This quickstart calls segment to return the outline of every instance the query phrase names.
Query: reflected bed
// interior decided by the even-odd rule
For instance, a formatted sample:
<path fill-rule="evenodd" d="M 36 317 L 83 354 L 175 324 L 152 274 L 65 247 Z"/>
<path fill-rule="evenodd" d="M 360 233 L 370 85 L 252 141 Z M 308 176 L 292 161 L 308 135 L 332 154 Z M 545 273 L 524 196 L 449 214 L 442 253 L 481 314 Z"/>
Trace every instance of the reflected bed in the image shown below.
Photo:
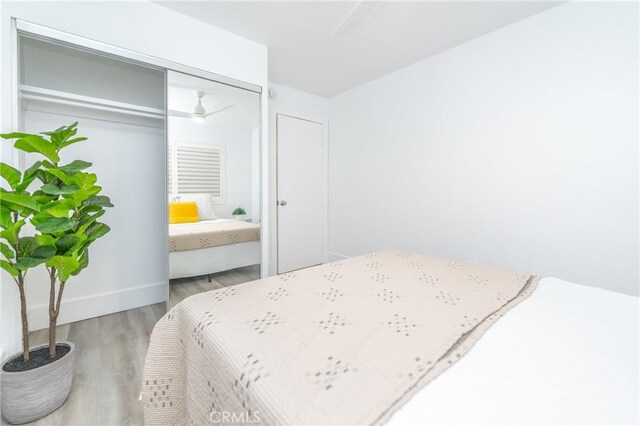
<path fill-rule="evenodd" d="M 170 275 L 171 279 L 211 274 L 228 270 L 260 263 L 260 225 L 241 221 L 222 219 L 217 219 L 192 223 L 174 224 L 169 225 Z"/>

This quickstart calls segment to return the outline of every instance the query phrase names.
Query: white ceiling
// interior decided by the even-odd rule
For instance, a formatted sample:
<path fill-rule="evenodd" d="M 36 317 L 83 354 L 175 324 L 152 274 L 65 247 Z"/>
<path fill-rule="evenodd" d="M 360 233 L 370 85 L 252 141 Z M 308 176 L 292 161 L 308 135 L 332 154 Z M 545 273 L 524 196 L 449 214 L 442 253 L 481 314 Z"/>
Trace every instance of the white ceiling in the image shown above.
<path fill-rule="evenodd" d="M 337 1 L 330 2 L 320 1 L 285 2 L 279 1 L 159 1 L 166 7 L 265 45 L 269 46 L 269 77 L 271 81 L 325 97 L 330 97 L 477 37 L 555 6 L 562 2 L 513 1 L 428 1 L 416 2 L 394 1 L 379 2 Z"/>

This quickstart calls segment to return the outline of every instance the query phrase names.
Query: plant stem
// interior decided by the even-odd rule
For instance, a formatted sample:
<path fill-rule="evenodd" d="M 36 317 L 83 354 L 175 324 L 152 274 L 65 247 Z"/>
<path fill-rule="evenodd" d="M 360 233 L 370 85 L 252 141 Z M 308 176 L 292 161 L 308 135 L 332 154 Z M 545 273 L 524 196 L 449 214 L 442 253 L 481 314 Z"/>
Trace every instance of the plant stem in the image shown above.
<path fill-rule="evenodd" d="M 55 296 L 56 272 L 55 268 L 49 268 L 50 281 L 50 285 L 49 316 L 49 358 L 55 358 L 56 354 L 56 349 L 55 322 L 55 304 L 54 306 Z"/>
<path fill-rule="evenodd" d="M 30 357 L 29 350 L 30 350 L 29 341 L 29 335 L 28 322 L 26 300 L 25 292 L 24 287 L 24 278 L 22 272 L 18 276 L 18 286 L 20 295 L 21 311 L 22 330 L 23 338 L 22 337 L 23 345 L 23 357 L 24 361 L 29 361 Z"/>
<path fill-rule="evenodd" d="M 20 271 L 17 278 L 17 284 L 19 289 L 21 308 L 22 338 L 23 344 L 23 361 L 29 361 L 30 357 L 29 332 L 27 311 L 25 289 L 24 291 L 25 276 L 26 272 Z M 16 255 L 16 261 L 20 251 L 19 237 L 15 244 L 14 248 Z M 19 217 L 18 213 L 14 211 L 13 216 L 14 223 L 18 221 Z"/>
<path fill-rule="evenodd" d="M 60 306 L 65 285 L 65 282 L 60 282 L 60 286 L 57 297 L 55 312 L 53 318 L 50 322 L 50 357 L 51 355 L 51 348 L 53 348 L 53 357 L 57 356 L 56 355 L 56 331 L 57 321 L 60 311 Z"/>

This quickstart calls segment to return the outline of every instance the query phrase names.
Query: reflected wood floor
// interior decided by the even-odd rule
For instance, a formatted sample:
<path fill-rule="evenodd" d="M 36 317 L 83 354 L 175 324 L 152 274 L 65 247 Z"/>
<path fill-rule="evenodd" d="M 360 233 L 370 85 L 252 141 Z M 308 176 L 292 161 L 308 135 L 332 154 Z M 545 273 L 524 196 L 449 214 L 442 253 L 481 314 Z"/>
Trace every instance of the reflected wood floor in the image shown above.
<path fill-rule="evenodd" d="M 30 425 L 143 425 L 142 409 L 138 400 L 143 368 L 150 335 L 155 324 L 165 314 L 165 303 L 160 303 L 64 325 L 57 327 L 57 341 L 72 341 L 77 347 L 72 390 L 65 404 L 50 415 Z M 170 302 L 172 306 L 191 295 L 259 279 L 259 265 L 212 274 L 210 283 L 207 276 L 171 280 Z M 47 329 L 30 333 L 32 347 L 47 342 Z M 2 417 L 2 425 L 8 424 Z"/>
<path fill-rule="evenodd" d="M 207 276 L 203 276 L 177 279 L 171 280 L 170 289 L 170 305 L 172 307 L 187 297 L 203 292 L 243 283 L 259 279 L 259 264 L 246 267 L 240 268 L 211 275 L 211 282 L 209 282 Z"/>

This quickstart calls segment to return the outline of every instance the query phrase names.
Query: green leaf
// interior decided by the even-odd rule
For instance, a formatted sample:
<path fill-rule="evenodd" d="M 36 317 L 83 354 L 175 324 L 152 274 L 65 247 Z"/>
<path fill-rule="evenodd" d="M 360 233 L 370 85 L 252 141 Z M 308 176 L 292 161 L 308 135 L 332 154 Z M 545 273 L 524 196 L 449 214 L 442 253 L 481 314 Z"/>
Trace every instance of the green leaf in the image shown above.
<path fill-rule="evenodd" d="M 11 214 L 11 210 L 4 206 L 0 205 L 0 226 L 2 229 L 6 229 L 10 227 L 13 223 L 12 217 Z"/>
<path fill-rule="evenodd" d="M 31 176 L 31 177 L 23 179 L 23 180 L 20 184 L 16 186 L 15 191 L 18 194 L 23 194 L 29 186 L 35 179 L 36 178 L 35 176 Z"/>
<path fill-rule="evenodd" d="M 55 244 L 57 251 L 57 253 L 61 254 L 65 254 L 73 249 L 76 245 L 82 241 L 80 237 L 74 234 L 68 234 L 64 235 L 57 240 Z"/>
<path fill-rule="evenodd" d="M 80 266 L 80 262 L 73 257 L 67 256 L 55 256 L 47 262 L 47 266 L 54 267 L 58 270 L 58 275 L 61 282 L 66 282 L 73 272 L 75 272 Z"/>
<path fill-rule="evenodd" d="M 39 203 L 41 209 L 47 204 L 55 200 L 57 198 L 54 196 L 45 194 L 41 191 L 39 190 L 34 192 L 31 196 L 33 199 Z"/>
<path fill-rule="evenodd" d="M 33 250 L 28 257 L 24 257 L 19 259 L 15 264 L 18 269 L 25 270 L 32 268 L 48 261 L 52 259 L 56 252 L 56 248 L 52 246 L 36 246 Z"/>
<path fill-rule="evenodd" d="M 35 217 L 32 221 L 36 227 L 36 230 L 44 234 L 52 234 L 65 232 L 71 229 L 75 226 L 77 222 L 75 219 L 63 218 L 59 218 L 46 215 L 48 216 Z"/>
<path fill-rule="evenodd" d="M 88 189 L 82 189 L 71 194 L 71 196 L 76 204 L 80 204 L 91 197 L 99 193 L 102 188 L 98 186 L 94 186 Z"/>
<path fill-rule="evenodd" d="M 9 203 L 15 206 L 25 207 L 31 210 L 40 211 L 41 206 L 34 198 L 29 195 L 8 193 L 4 192 L 5 193 L 0 194 L 0 203 L 4 204 Z"/>
<path fill-rule="evenodd" d="M 39 234 L 35 236 L 35 238 L 38 243 L 38 245 L 42 245 L 45 246 L 54 245 L 57 240 L 57 238 L 51 235 L 47 235 Z"/>
<path fill-rule="evenodd" d="M 109 197 L 105 196 L 94 196 L 89 198 L 82 202 L 83 207 L 84 206 L 94 206 L 109 207 L 113 207 L 113 205 L 110 200 Z"/>
<path fill-rule="evenodd" d="M 38 245 L 37 241 L 36 241 L 35 237 L 22 237 L 18 239 L 18 251 L 17 256 L 18 258 L 25 257 L 30 257 L 32 252 Z"/>
<path fill-rule="evenodd" d="M 4 260 L 0 260 L 0 267 L 6 271 L 12 276 L 15 277 L 19 275 L 19 270 L 14 267 L 8 261 Z"/>
<path fill-rule="evenodd" d="M 35 171 L 35 176 L 44 184 L 45 184 L 49 183 L 54 184 L 58 183 L 58 178 L 54 175 L 45 170 L 40 169 Z"/>
<path fill-rule="evenodd" d="M 100 217 L 105 214 L 105 210 L 101 210 L 93 214 L 85 213 L 80 216 L 78 220 L 78 225 L 77 232 L 82 232 L 84 233 L 86 229 Z"/>
<path fill-rule="evenodd" d="M 81 171 L 91 166 L 93 164 L 92 163 L 80 160 L 76 160 L 64 166 L 58 167 L 61 170 L 65 172 L 70 174 Z"/>
<path fill-rule="evenodd" d="M 15 188 L 16 193 L 23 193 L 36 178 L 37 176 L 37 172 L 42 165 L 42 161 L 37 161 L 30 167 L 24 172 L 22 182 L 18 185 Z"/>
<path fill-rule="evenodd" d="M 0 137 L 4 139 L 13 139 L 22 138 L 28 136 L 31 134 L 19 132 L 12 132 L 10 133 L 0 134 Z"/>
<path fill-rule="evenodd" d="M 8 260 L 14 259 L 15 255 L 13 251 L 9 246 L 4 243 L 0 243 L 0 250 L 3 256 Z"/>
<path fill-rule="evenodd" d="M 0 238 L 3 238 L 12 245 L 16 245 L 18 242 L 18 236 L 21 229 L 25 222 L 24 220 L 20 220 L 11 224 L 11 226 L 6 228 L 0 232 Z"/>
<path fill-rule="evenodd" d="M 97 175 L 93 173 L 81 172 L 74 174 L 71 182 L 75 184 L 81 188 L 87 190 L 92 189 L 97 181 Z"/>
<path fill-rule="evenodd" d="M 79 137 L 73 139 L 67 140 L 61 143 L 60 146 L 61 149 L 66 147 L 75 143 L 81 142 L 87 140 L 87 138 L 85 137 Z"/>
<path fill-rule="evenodd" d="M 79 190 L 80 188 L 75 185 L 64 185 L 61 187 L 51 184 L 46 184 L 41 187 L 41 189 L 44 193 L 54 195 L 59 195 L 70 194 Z"/>
<path fill-rule="evenodd" d="M 42 165 L 42 161 L 36 161 L 33 165 L 26 169 L 24 173 L 25 178 L 30 177 L 35 175 L 36 170 L 38 170 Z"/>
<path fill-rule="evenodd" d="M 27 135 L 17 140 L 14 145 L 15 148 L 31 153 L 39 153 L 43 155 L 52 162 L 56 163 L 60 160 L 58 154 L 57 154 L 55 145 L 42 137 L 37 135 Z"/>
<path fill-rule="evenodd" d="M 52 143 L 60 149 L 67 145 L 63 145 L 65 144 L 69 145 L 71 141 L 69 139 L 77 134 L 77 121 L 70 126 L 62 127 L 52 132 L 45 133 L 50 136 Z"/>
<path fill-rule="evenodd" d="M 44 173 L 47 173 L 54 176 L 64 183 L 65 184 L 74 184 L 74 176 L 77 176 L 75 175 L 69 175 L 64 172 L 64 171 L 54 168 L 48 170 Z"/>
<path fill-rule="evenodd" d="M 51 136 L 60 132 L 64 129 L 66 128 L 66 126 L 62 126 L 53 131 L 45 132 L 41 132 L 41 134 L 46 135 L 47 135 Z"/>
<path fill-rule="evenodd" d="M 84 232 L 87 237 L 89 241 L 94 241 L 108 233 L 110 231 L 110 227 L 103 223 L 95 222 L 88 227 Z"/>
<path fill-rule="evenodd" d="M 80 255 L 78 259 L 79 261 L 79 267 L 71 274 L 74 276 L 78 275 L 81 271 L 87 267 L 89 263 L 89 253 L 88 249 L 85 249 Z"/>
<path fill-rule="evenodd" d="M 57 200 L 43 206 L 41 212 L 52 216 L 62 218 L 60 217 L 68 218 L 70 211 L 74 210 L 75 206 L 74 200 L 66 199 L 60 199 L 62 200 Z"/>
<path fill-rule="evenodd" d="M 19 184 L 21 180 L 21 173 L 16 169 L 4 163 L 0 163 L 0 174 L 9 184 L 12 189 L 15 189 Z"/>

